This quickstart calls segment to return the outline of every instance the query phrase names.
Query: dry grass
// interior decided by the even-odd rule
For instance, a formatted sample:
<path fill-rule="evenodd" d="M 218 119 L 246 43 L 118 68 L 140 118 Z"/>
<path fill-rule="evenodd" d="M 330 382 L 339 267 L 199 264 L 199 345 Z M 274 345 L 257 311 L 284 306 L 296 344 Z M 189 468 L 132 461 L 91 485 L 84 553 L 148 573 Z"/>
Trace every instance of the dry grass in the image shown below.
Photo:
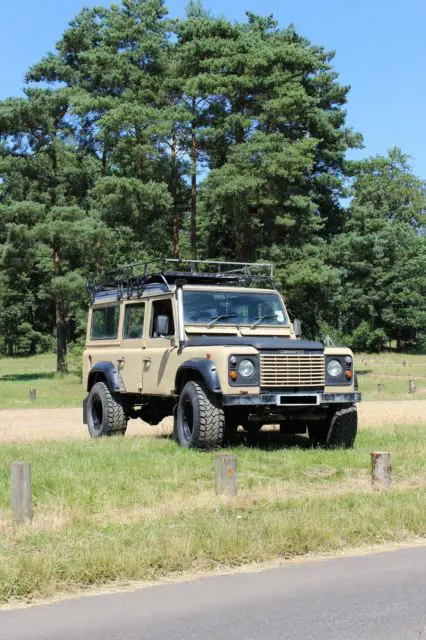
<path fill-rule="evenodd" d="M 307 442 L 300 438 L 289 439 L 284 445 L 276 433 L 266 433 L 237 447 L 239 493 L 235 499 L 216 497 L 214 491 L 214 454 L 180 449 L 166 437 L 117 439 L 104 441 L 81 441 L 3 444 L 0 450 L 0 602 L 21 601 L 123 580 L 151 580 L 185 570 L 209 570 L 218 565 L 228 567 L 343 549 L 364 544 L 405 541 L 426 535 L 426 437 L 422 426 L 388 426 L 378 430 L 361 432 L 354 451 L 328 451 L 306 448 Z M 9 511 L 9 465 L 15 459 L 30 459 L 33 464 L 35 517 L 33 523 L 18 527 L 11 522 Z M 394 483 L 391 490 L 381 493 L 372 490 L 369 479 L 369 461 L 372 448 L 392 451 Z"/>

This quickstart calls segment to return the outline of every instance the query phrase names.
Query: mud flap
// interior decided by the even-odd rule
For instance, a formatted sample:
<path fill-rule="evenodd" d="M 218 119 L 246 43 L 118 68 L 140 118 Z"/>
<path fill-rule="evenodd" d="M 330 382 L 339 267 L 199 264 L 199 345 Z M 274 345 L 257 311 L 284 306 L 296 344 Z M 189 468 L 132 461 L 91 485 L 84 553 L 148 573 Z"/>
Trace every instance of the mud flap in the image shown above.
<path fill-rule="evenodd" d="M 88 423 L 87 414 L 88 396 L 83 400 L 83 424 L 87 425 Z"/>

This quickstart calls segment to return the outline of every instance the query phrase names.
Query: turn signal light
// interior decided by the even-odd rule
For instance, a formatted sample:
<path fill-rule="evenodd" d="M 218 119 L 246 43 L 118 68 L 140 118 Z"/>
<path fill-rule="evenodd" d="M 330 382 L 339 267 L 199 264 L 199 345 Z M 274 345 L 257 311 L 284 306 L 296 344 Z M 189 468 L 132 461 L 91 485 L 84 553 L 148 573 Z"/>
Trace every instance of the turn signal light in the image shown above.
<path fill-rule="evenodd" d="M 229 375 L 230 375 L 230 377 L 233 381 L 237 380 L 237 372 L 235 371 L 231 371 Z"/>
<path fill-rule="evenodd" d="M 346 371 L 345 372 L 346 378 L 349 380 L 351 380 L 352 376 L 352 371 L 348 370 Z"/>

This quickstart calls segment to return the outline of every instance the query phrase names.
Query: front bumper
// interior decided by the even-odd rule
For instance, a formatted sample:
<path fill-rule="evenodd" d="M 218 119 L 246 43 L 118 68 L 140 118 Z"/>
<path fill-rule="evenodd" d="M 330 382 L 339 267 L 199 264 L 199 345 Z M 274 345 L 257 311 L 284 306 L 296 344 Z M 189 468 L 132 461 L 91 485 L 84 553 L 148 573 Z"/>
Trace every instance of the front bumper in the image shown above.
<path fill-rule="evenodd" d="M 327 393 L 323 392 L 317 393 L 293 393 L 280 392 L 276 393 L 262 393 L 258 395 L 222 395 L 222 406 L 263 406 L 294 407 L 305 407 L 326 406 L 330 404 L 354 404 L 361 401 L 361 393 L 357 392 Z"/>

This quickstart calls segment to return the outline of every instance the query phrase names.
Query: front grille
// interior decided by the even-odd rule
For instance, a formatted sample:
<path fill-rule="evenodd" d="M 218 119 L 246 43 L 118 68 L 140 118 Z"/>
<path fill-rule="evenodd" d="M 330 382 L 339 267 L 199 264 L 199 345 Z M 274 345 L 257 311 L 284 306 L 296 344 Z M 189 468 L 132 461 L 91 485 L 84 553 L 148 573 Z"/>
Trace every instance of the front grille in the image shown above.
<path fill-rule="evenodd" d="M 289 354 L 260 354 L 260 369 L 261 373 L 260 380 L 261 386 L 265 388 L 274 387 L 324 387 L 325 379 L 325 360 L 323 354 L 299 354 L 295 355 Z"/>

